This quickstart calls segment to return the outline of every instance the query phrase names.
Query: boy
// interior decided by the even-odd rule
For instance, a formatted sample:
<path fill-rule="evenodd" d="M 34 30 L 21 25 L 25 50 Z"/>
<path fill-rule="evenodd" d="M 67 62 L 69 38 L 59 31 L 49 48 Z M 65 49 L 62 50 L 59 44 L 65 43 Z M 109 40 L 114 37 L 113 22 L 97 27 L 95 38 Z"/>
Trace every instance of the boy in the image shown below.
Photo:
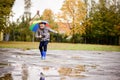
<path fill-rule="evenodd" d="M 44 59 L 46 58 L 47 46 L 50 39 L 50 33 L 49 32 L 57 33 L 58 32 L 51 29 L 48 27 L 46 27 L 46 23 L 42 22 L 40 23 L 39 24 L 39 28 L 36 33 L 36 38 L 40 38 L 39 50 L 40 50 L 41 55 L 41 59 L 45 60 Z"/>

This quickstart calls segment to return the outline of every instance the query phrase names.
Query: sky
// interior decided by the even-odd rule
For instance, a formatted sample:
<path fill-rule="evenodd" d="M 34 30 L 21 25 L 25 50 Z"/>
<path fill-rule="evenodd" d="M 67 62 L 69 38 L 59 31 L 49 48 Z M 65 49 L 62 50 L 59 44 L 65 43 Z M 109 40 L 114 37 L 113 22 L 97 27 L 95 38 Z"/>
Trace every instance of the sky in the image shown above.
<path fill-rule="evenodd" d="M 39 9 L 40 14 L 42 14 L 45 9 L 51 9 L 55 14 L 59 12 L 61 7 L 62 7 L 62 5 L 64 0 L 31 0 L 32 5 L 31 8 L 31 12 L 30 10 L 32 18 L 36 13 Z M 22 14 L 23 16 L 24 10 L 24 0 L 16 0 L 13 6 L 12 10 L 14 14 L 13 20 L 16 21 L 16 19 L 20 17 Z"/>

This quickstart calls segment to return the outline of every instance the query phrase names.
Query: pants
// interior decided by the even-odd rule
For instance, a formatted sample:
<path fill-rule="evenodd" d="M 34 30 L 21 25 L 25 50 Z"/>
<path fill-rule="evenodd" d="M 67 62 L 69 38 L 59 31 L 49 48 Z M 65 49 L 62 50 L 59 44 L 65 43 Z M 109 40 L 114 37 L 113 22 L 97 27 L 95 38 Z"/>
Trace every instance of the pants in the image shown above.
<path fill-rule="evenodd" d="M 48 41 L 41 41 L 39 45 L 39 48 L 40 52 L 45 51 L 46 53 L 47 49 Z"/>

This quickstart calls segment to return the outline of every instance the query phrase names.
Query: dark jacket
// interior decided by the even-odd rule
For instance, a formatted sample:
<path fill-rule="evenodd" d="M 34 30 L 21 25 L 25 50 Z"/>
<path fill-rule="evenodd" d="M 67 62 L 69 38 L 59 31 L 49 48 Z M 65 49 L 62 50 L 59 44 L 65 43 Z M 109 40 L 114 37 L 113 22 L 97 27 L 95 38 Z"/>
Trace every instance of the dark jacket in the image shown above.
<path fill-rule="evenodd" d="M 39 28 L 36 32 L 35 37 L 38 38 L 40 38 L 40 41 L 49 41 L 50 39 L 50 32 L 57 33 L 57 31 L 55 31 L 48 27 L 43 28 L 45 29 L 41 29 Z"/>

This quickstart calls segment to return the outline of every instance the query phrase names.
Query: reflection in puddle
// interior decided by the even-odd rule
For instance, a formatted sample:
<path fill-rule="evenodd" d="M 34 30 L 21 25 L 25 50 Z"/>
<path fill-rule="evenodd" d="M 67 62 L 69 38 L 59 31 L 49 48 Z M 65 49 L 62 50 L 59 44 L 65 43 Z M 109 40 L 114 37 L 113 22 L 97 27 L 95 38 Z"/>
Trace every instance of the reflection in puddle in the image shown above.
<path fill-rule="evenodd" d="M 8 73 L 9 74 L 6 74 L 2 77 L 0 77 L 0 80 L 13 80 L 12 75 Z"/>
<path fill-rule="evenodd" d="M 3 63 L 0 63 L 0 68 L 4 68 L 4 67 L 8 66 L 8 64 L 4 62 L 5 63 L 1 62 Z"/>
<path fill-rule="evenodd" d="M 28 65 L 24 64 L 22 66 L 22 80 L 27 80 L 28 76 L 28 71 L 27 66 Z"/>
<path fill-rule="evenodd" d="M 79 65 L 74 68 L 63 67 L 58 70 L 58 72 L 61 73 L 59 74 L 63 76 L 76 77 L 85 77 L 82 75 L 80 75 L 80 73 L 85 71 L 85 67 L 81 65 Z"/>
<path fill-rule="evenodd" d="M 45 80 L 45 77 L 40 77 L 40 80 Z"/>
<path fill-rule="evenodd" d="M 77 78 L 81 78 L 85 76 L 80 75 L 80 73 L 85 71 L 85 67 L 80 65 L 79 65 L 75 67 L 70 68 L 72 67 L 56 67 L 50 66 L 52 67 L 46 66 L 36 66 L 32 65 L 20 64 L 16 63 L 18 64 L 12 64 L 10 65 L 15 67 L 15 68 L 11 73 L 11 74 L 4 75 L 4 77 L 1 77 L 0 80 L 53 80 L 51 79 L 56 80 L 68 80 L 72 78 L 76 79 Z"/>
<path fill-rule="evenodd" d="M 40 80 L 45 80 L 45 76 L 41 71 L 40 76 Z"/>
<path fill-rule="evenodd" d="M 47 71 L 51 68 L 48 67 L 43 67 L 43 70 Z"/>

